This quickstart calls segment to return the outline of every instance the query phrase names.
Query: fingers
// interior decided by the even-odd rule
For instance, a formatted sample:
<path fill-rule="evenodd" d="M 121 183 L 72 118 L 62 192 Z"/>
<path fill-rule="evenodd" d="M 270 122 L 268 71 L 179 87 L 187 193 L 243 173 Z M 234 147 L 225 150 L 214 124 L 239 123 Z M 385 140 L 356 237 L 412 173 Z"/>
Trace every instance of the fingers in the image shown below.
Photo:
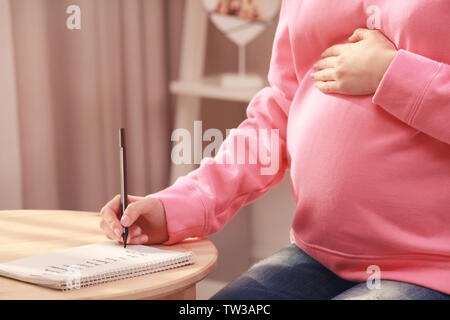
<path fill-rule="evenodd" d="M 107 209 L 110 213 L 111 212 L 118 214 L 118 213 L 120 210 L 120 195 L 116 195 L 113 199 L 108 202 L 101 210 L 102 217 Z"/>
<path fill-rule="evenodd" d="M 144 234 L 142 229 L 138 226 L 131 226 L 128 231 L 127 244 L 143 244 L 148 242 L 148 236 Z M 103 220 L 102 220 L 100 224 L 101 227 L 108 239 L 116 241 L 123 244 L 122 232 L 123 234 L 123 228 L 119 231 L 113 231 L 109 225 Z"/>
<path fill-rule="evenodd" d="M 324 58 L 335 56 L 339 56 L 342 52 L 343 51 L 345 46 L 349 44 L 336 44 L 338 45 L 334 45 L 328 48 L 322 53 L 321 57 Z"/>
<path fill-rule="evenodd" d="M 117 195 L 111 200 L 101 209 L 100 214 L 104 220 L 105 220 L 109 223 L 114 224 L 117 222 L 116 226 L 121 227 L 121 226 L 118 219 L 121 214 L 121 195 Z M 130 204 L 138 201 L 145 198 L 139 197 L 133 196 L 128 195 L 128 201 Z"/>
<path fill-rule="evenodd" d="M 138 226 L 131 226 L 128 231 L 127 244 L 133 245 L 144 244 L 148 242 L 148 236 L 144 234 L 142 229 Z M 121 236 L 118 240 L 121 243 L 123 243 L 123 240 Z"/>
<path fill-rule="evenodd" d="M 123 232 L 123 227 L 119 220 L 121 213 L 121 200 L 120 195 L 116 195 L 113 199 L 108 202 L 100 211 L 101 218 L 100 223 L 100 227 L 105 234 L 108 239 L 117 241 L 121 243 L 123 242 L 122 234 Z M 142 228 L 138 226 L 134 226 L 126 225 L 129 227 L 128 234 L 127 243 L 132 244 L 144 244 L 148 242 L 148 236 L 144 234 Z M 133 196 L 128 195 L 129 207 L 133 207 L 133 210 L 130 212 L 135 212 L 133 203 L 134 204 L 138 203 L 141 200 L 146 198 Z M 135 218 L 133 222 L 136 220 Z"/>
<path fill-rule="evenodd" d="M 363 28 L 359 28 L 354 31 L 354 33 L 347 39 L 351 42 L 357 42 L 368 38 L 376 32 L 378 31 L 374 30 L 371 30 Z"/>
<path fill-rule="evenodd" d="M 130 238 L 127 239 L 127 244 L 132 245 L 140 245 L 148 243 L 148 236 L 146 235 L 142 235 L 138 236 Z"/>
<path fill-rule="evenodd" d="M 319 60 L 313 67 L 316 71 L 325 69 L 329 68 L 333 68 L 337 66 L 337 57 L 332 56 L 334 57 L 329 57 Z"/>
<path fill-rule="evenodd" d="M 109 238 L 114 238 L 116 235 L 121 233 L 122 227 L 119 221 L 118 217 L 120 210 L 120 195 L 117 195 L 102 208 L 100 212 L 102 218 L 100 224 L 101 228 Z"/>
<path fill-rule="evenodd" d="M 128 203 L 131 203 L 142 200 L 143 199 L 145 199 L 145 197 L 141 197 L 137 196 L 128 195 Z"/>
<path fill-rule="evenodd" d="M 336 70 L 334 69 L 324 69 L 311 74 L 311 78 L 316 81 L 330 81 L 337 80 Z"/>
<path fill-rule="evenodd" d="M 152 211 L 156 206 L 156 199 L 147 198 L 146 199 L 141 201 L 137 201 L 129 205 L 126 210 L 120 222 L 124 227 L 128 227 L 132 225 L 142 214 L 148 214 L 152 213 Z"/>
<path fill-rule="evenodd" d="M 121 237 L 116 233 L 115 233 L 108 223 L 107 224 L 105 220 L 101 220 L 100 223 L 100 227 L 109 240 L 117 240 Z M 120 232 L 119 233 L 120 235 Z"/>
<path fill-rule="evenodd" d="M 338 93 L 340 89 L 339 85 L 337 81 L 325 81 L 327 82 L 321 81 L 319 81 L 315 83 L 315 86 L 321 91 L 325 93 Z"/>

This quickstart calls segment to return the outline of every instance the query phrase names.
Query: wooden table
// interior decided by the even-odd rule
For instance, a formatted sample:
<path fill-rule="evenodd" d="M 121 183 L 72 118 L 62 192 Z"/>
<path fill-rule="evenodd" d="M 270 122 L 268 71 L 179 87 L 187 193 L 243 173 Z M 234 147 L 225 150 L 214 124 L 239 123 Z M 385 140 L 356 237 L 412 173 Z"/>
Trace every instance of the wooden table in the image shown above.
<path fill-rule="evenodd" d="M 206 277 L 215 267 L 218 255 L 216 247 L 208 240 L 193 238 L 172 246 L 154 246 L 165 250 L 192 251 L 196 257 L 195 264 L 129 279 L 121 280 L 70 291 L 61 291 L 42 287 L 11 279 L 0 277 L 0 299 L 195 299 L 196 291 L 196 283 Z M 69 211 L 26 211 L 0 211 L 0 262 L 5 262 L 34 255 L 38 255 L 57 250 L 100 242 L 109 240 L 103 235 L 99 227 L 100 217 L 98 213 Z"/>

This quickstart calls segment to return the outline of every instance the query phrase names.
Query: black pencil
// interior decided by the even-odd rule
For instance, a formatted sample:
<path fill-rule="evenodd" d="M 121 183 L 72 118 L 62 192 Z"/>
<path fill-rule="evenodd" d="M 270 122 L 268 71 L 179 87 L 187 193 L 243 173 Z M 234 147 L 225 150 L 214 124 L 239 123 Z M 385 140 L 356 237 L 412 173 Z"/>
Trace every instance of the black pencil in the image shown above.
<path fill-rule="evenodd" d="M 121 190 L 121 212 L 122 217 L 126 209 L 128 204 L 127 193 L 127 177 L 126 154 L 126 137 L 124 128 L 119 128 L 119 136 L 120 158 L 120 168 Z M 122 236 L 125 249 L 127 245 L 128 228 L 124 226 Z"/>

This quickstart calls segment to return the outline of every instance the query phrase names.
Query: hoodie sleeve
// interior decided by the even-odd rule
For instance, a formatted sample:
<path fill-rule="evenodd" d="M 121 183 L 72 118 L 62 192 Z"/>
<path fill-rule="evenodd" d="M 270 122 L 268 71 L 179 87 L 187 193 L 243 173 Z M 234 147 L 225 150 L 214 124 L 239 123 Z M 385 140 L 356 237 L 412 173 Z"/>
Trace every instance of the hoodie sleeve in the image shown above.
<path fill-rule="evenodd" d="M 450 145 L 450 66 L 404 50 L 399 50 L 397 54 L 385 74 L 373 98 L 373 103 L 377 104 L 396 117 L 410 126 L 439 140 Z"/>
<path fill-rule="evenodd" d="M 221 229 L 236 213 L 244 205 L 256 199 L 281 181 L 288 166 L 286 144 L 287 118 L 292 99 L 298 87 L 298 83 L 293 61 L 289 36 L 287 13 L 284 0 L 281 9 L 280 18 L 275 37 L 268 79 L 270 86 L 263 89 L 252 99 L 247 110 L 247 119 L 231 132 L 220 148 L 215 158 L 205 158 L 198 169 L 180 178 L 171 186 L 164 190 L 148 196 L 160 199 L 165 209 L 169 238 L 164 244 L 170 245 L 189 237 L 205 236 Z M 245 157 L 241 154 L 245 150 Z"/>

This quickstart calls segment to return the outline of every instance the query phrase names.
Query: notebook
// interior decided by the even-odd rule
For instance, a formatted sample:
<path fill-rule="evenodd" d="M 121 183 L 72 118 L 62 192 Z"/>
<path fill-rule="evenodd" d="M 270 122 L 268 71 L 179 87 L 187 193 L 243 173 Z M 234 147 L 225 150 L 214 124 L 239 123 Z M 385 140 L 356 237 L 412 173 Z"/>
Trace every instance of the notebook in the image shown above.
<path fill-rule="evenodd" d="M 111 281 L 139 276 L 164 270 L 175 268 L 194 263 L 194 256 L 192 252 L 184 252 L 163 250 L 152 247 L 139 245 L 129 245 L 126 249 L 115 242 L 110 241 L 67 249 L 46 254 L 17 260 L 0 264 L 0 275 L 11 278 L 51 288 L 63 290 L 70 290 Z"/>

